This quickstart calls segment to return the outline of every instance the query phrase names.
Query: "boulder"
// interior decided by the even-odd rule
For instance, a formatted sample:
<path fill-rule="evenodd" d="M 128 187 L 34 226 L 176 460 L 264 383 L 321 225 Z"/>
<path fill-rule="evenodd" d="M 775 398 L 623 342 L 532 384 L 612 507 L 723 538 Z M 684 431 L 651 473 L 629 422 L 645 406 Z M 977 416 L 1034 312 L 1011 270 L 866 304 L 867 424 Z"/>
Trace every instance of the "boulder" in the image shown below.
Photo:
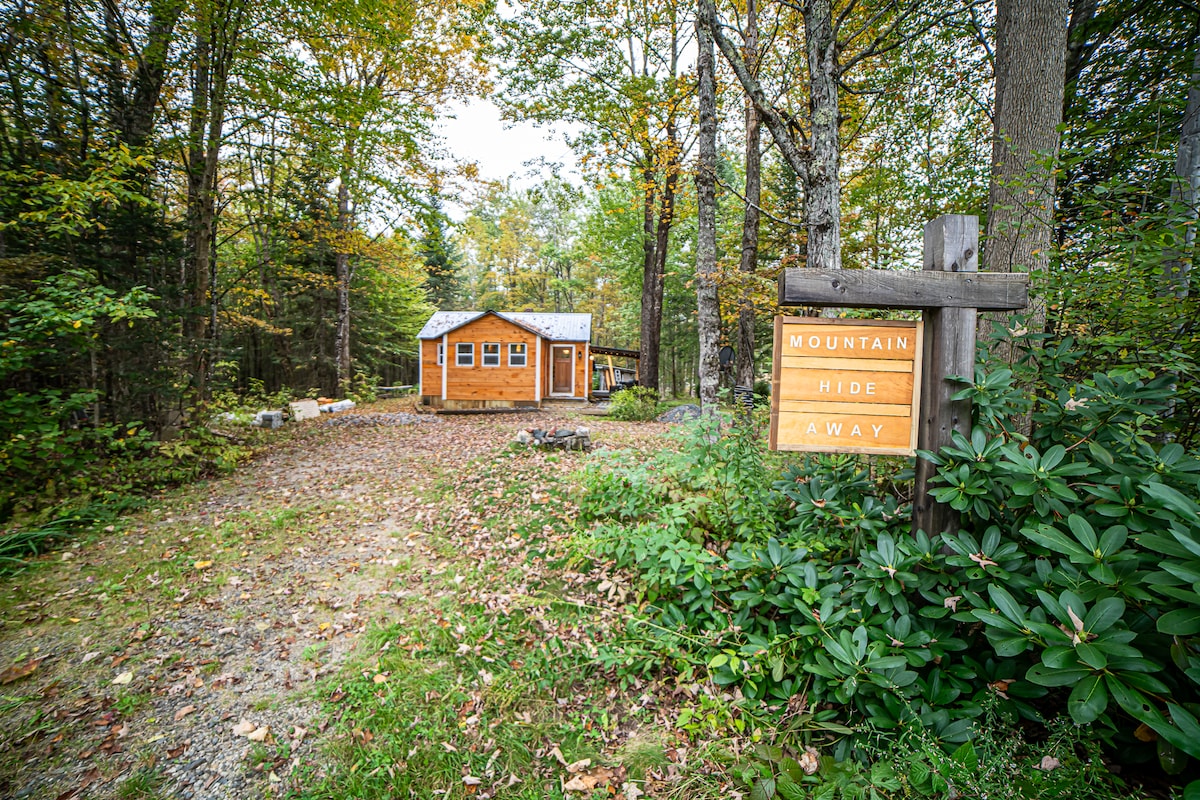
<path fill-rule="evenodd" d="M 687 404 L 670 409 L 657 417 L 657 421 L 667 423 L 678 423 L 700 418 L 702 412 L 700 406 L 693 404 Z"/>

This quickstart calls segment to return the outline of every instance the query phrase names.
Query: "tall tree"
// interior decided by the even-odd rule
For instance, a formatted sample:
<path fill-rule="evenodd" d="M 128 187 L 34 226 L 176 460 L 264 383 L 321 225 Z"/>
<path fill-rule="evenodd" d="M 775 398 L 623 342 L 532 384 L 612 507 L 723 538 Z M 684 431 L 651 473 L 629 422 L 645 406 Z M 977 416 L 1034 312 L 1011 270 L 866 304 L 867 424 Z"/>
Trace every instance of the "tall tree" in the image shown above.
<path fill-rule="evenodd" d="M 500 101 L 509 116 L 541 122 L 569 121 L 581 127 L 570 141 L 586 163 L 596 166 L 605 182 L 614 180 L 613 165 L 621 165 L 635 179 L 642 212 L 641 252 L 640 369 L 642 384 L 658 389 L 664 284 L 682 160 L 689 141 L 687 104 L 691 98 L 689 82 L 681 78 L 681 56 L 689 42 L 679 0 L 621 1 L 599 5 L 589 0 L 533 0 L 523 5 L 523 13 L 499 23 L 502 74 L 508 90 Z"/>
<path fill-rule="evenodd" d="M 716 12 L 716 0 L 700 0 L 713 24 L 712 30 L 715 42 L 766 126 L 782 157 L 799 179 L 804 195 L 804 222 L 807 234 L 806 267 L 821 269 L 840 269 L 842 264 L 841 217 L 842 86 L 846 85 L 851 71 L 858 65 L 900 47 L 937 24 L 976 4 L 978 0 L 955 0 L 935 10 L 915 0 L 904 4 L 882 3 L 868 9 L 855 0 L 846 0 L 835 15 L 833 0 L 808 0 L 795 6 L 801 13 L 805 55 L 805 111 L 800 115 L 789 110 L 789 97 L 774 101 L 761 80 L 751 70 L 738 46 L 725 34 Z"/>
<path fill-rule="evenodd" d="M 1180 133 L 1174 176 L 1171 189 L 1171 201 L 1179 210 L 1174 243 L 1168 254 L 1165 273 L 1170 285 L 1170 289 L 1178 298 L 1189 295 L 1191 270 L 1196 248 L 1196 225 L 1200 215 L 1200 46 L 1193 45 L 1196 49 L 1191 72 L 1191 78 Z"/>
<path fill-rule="evenodd" d="M 761 138 L 759 116 L 753 103 L 747 96 L 745 104 L 745 195 L 739 269 L 746 276 L 753 274 L 757 269 L 759 235 L 759 215 L 761 200 Z M 736 357 L 736 381 L 743 386 L 753 386 L 754 380 L 755 321 L 756 315 L 749 288 L 743 288 L 739 297 Z M 759 26 L 756 0 L 747 0 L 745 29 L 743 35 L 743 55 L 748 73 L 757 79 Z"/>
<path fill-rule="evenodd" d="M 996 22 L 994 131 L 991 178 L 989 188 L 987 235 L 982 251 L 985 269 L 998 272 L 1027 271 L 1033 273 L 1044 272 L 1048 267 L 1052 242 L 1052 220 L 1055 192 L 1054 158 L 1057 154 L 1063 103 L 1068 23 L 1068 0 L 998 0 Z M 1033 318 L 1044 318 L 1045 308 L 1033 307 Z"/>
<path fill-rule="evenodd" d="M 705 8 L 701 3 L 696 24 L 698 47 L 697 72 L 699 123 L 699 153 L 695 178 L 698 209 L 698 221 L 696 259 L 699 348 L 699 382 L 701 408 L 713 412 L 717 407 L 717 392 L 719 380 L 718 347 L 720 332 L 720 309 L 717 289 L 716 236 L 716 97 L 713 44 L 711 35 L 712 21 L 704 18 Z"/>
<path fill-rule="evenodd" d="M 422 163 L 421 143 L 429 141 L 437 107 L 450 97 L 474 87 L 478 66 L 473 60 L 474 39 L 466 24 L 473 8 L 449 2 L 402 4 L 340 0 L 327 5 L 319 18 L 303 21 L 299 36 L 306 53 L 298 65 L 308 71 L 307 86 L 298 109 L 309 117 L 300 123 L 314 138 L 337 188 L 336 214 L 330 240 L 334 248 L 337 295 L 335 356 L 338 394 L 344 394 L 353 376 L 351 303 L 356 255 L 367 243 L 363 229 L 367 213 L 393 219 L 401 213 L 397 206 L 404 201 L 420 202 L 412 193 L 417 177 L 429 167 Z M 396 164 L 405 167 L 397 175 Z"/>
<path fill-rule="evenodd" d="M 421 229 L 421 238 L 418 245 L 418 253 L 423 262 L 426 274 L 425 285 L 430 301 L 439 309 L 448 310 L 455 308 L 461 291 L 460 255 L 449 231 L 449 220 L 443 210 L 441 198 L 435 194 L 418 216 Z"/>
<path fill-rule="evenodd" d="M 184 273 L 184 333 L 191 349 L 191 381 L 195 400 L 206 400 L 211 356 L 211 339 L 215 332 L 216 314 L 215 296 L 217 192 L 218 168 L 227 115 L 231 74 L 238 58 L 242 55 L 240 40 L 248 24 L 252 23 L 249 13 L 252 6 L 247 0 L 200 0 L 195 6 L 195 16 L 192 21 L 191 88 L 187 144 L 184 154 L 187 192 L 186 235 Z"/>

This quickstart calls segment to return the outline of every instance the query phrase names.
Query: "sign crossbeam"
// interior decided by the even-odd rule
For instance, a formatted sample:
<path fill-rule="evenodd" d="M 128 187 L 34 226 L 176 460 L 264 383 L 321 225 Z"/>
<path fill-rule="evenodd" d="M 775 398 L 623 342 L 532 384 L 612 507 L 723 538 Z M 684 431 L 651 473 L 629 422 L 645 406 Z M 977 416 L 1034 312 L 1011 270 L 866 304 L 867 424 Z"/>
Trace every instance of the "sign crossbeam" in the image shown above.
<path fill-rule="evenodd" d="M 780 306 L 843 307 L 909 309 L 944 308 L 970 308 L 986 311 L 1016 310 L 1028 306 L 1029 275 L 1021 273 L 995 273 L 894 270 L 842 270 L 786 269 L 780 281 Z"/>

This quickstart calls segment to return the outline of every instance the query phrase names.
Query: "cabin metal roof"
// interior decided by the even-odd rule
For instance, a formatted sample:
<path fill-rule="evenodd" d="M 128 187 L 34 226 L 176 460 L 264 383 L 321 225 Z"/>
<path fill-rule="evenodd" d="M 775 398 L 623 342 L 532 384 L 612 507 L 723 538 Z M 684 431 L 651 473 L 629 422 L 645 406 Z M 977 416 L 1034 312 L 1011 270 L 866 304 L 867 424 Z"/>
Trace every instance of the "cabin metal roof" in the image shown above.
<path fill-rule="evenodd" d="M 418 339 L 435 339 L 485 316 L 491 314 L 547 339 L 558 341 L 590 341 L 591 314 L 580 313 L 501 312 L 489 311 L 437 311 L 426 323 L 418 334 Z"/>

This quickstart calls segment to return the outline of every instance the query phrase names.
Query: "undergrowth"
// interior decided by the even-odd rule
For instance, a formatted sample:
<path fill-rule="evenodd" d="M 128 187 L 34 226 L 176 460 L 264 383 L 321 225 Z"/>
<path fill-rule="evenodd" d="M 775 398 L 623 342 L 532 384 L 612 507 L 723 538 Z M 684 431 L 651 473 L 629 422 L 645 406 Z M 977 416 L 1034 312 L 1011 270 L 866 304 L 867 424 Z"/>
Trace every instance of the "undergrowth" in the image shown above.
<path fill-rule="evenodd" d="M 1200 754 L 1200 509 L 1196 501 L 1200 461 L 1177 443 L 1162 444 L 1155 431 L 1171 405 L 1171 378 L 1122 368 L 1073 381 L 1064 378 L 1077 356 L 1068 343 L 1028 354 L 1032 377 L 1006 369 L 982 370 L 963 390 L 979 413 L 973 433 L 931 457 L 939 467 L 938 499 L 965 513 L 961 532 L 939 536 L 911 530 L 909 506 L 894 491 L 897 477 L 876 475 L 860 457 L 811 456 L 784 466 L 772 463 L 759 426 L 700 421 L 682 448 L 644 461 L 617 457 L 586 472 L 581 510 L 592 552 L 606 564 L 631 574 L 638 609 L 623 643 L 600 648 L 602 661 L 628 679 L 674 673 L 680 681 L 706 680 L 740 692 L 751 705 L 812 708 L 800 739 L 819 743 L 841 761 L 859 755 L 870 732 L 918 731 L 946 754 L 978 740 L 984 714 L 1036 738 L 1068 722 L 1148 780 L 1187 781 Z M 1015 420 L 1032 411 L 1033 434 L 1024 436 Z"/>

